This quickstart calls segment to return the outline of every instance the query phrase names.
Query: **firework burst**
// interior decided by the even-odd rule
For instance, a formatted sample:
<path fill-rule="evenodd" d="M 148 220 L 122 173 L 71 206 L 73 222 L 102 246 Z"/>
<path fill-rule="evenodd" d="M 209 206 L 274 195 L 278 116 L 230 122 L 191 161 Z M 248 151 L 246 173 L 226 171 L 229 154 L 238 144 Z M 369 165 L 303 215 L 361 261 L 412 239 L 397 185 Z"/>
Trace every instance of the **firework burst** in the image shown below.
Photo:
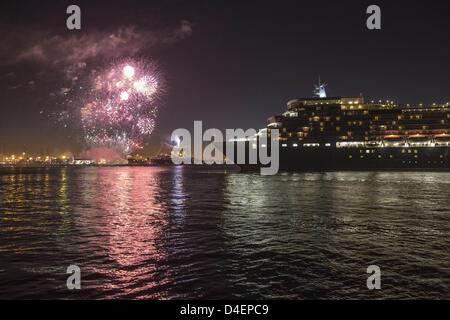
<path fill-rule="evenodd" d="M 159 97 L 162 90 L 159 72 L 153 64 L 140 60 L 128 60 L 116 64 L 99 73 L 95 73 L 91 80 L 90 89 L 83 100 L 83 106 L 80 111 L 82 124 L 87 144 L 91 147 L 107 147 L 115 150 L 124 156 L 141 147 L 146 137 L 152 134 L 156 121 Z"/>

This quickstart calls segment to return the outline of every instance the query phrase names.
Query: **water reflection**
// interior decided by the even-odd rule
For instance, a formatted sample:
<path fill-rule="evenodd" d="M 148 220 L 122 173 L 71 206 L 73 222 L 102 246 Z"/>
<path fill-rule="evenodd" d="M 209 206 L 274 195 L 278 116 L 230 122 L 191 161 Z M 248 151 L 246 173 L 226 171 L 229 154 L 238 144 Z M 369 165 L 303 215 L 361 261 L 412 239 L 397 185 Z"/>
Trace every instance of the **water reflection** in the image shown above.
<path fill-rule="evenodd" d="M 444 266 L 450 259 L 450 254 L 442 249 L 446 241 L 444 234 L 450 231 L 450 226 L 448 189 L 450 185 L 448 173 L 412 173 L 336 172 L 325 173 L 286 174 L 268 178 L 257 175 L 229 175 L 226 186 L 226 198 L 229 203 L 224 214 L 226 234 L 234 236 L 229 248 L 241 259 L 232 272 L 234 285 L 243 287 L 242 283 L 253 284 L 241 297 L 304 298 L 337 298 L 349 296 L 364 297 L 367 293 L 361 284 L 365 278 L 365 267 L 372 264 L 384 265 L 384 276 L 390 280 L 384 286 L 382 297 L 388 292 L 391 297 L 405 298 L 418 295 L 427 297 L 448 295 L 450 269 Z M 262 274 L 268 282 L 262 284 L 259 278 Z"/>
<path fill-rule="evenodd" d="M 181 168 L 80 168 L 0 169 L 0 298 L 157 298 L 162 299 L 189 298 L 352 298 L 381 297 L 399 298 L 416 297 L 425 298 L 448 297 L 450 273 L 448 266 L 450 258 L 446 236 L 450 231 L 449 199 L 450 173 L 411 173 L 349 172 L 286 174 L 270 177 L 248 174 L 228 174 Z M 365 287 L 366 267 L 372 263 L 383 266 L 383 291 L 369 294 Z M 75 292 L 65 289 L 67 265 L 78 264 L 82 270 L 83 291 Z"/>
<path fill-rule="evenodd" d="M 124 295 L 123 288 L 127 288 L 130 283 L 134 283 L 137 288 L 128 288 L 125 293 L 126 296 L 133 296 L 163 298 L 167 298 L 166 291 L 159 289 L 170 281 L 170 276 L 158 269 L 159 262 L 165 260 L 167 256 L 166 234 L 169 224 L 174 219 L 179 223 L 183 221 L 184 205 L 184 192 L 179 172 L 160 168 L 103 168 L 95 171 L 96 180 L 80 178 L 79 189 L 84 190 L 95 190 L 93 198 L 87 202 L 93 206 L 87 207 L 74 206 L 76 227 L 84 239 L 88 239 L 90 243 L 81 242 L 82 246 L 87 248 L 100 247 L 102 255 L 96 258 L 109 262 L 103 264 L 89 265 L 94 281 L 93 286 L 101 286 L 114 297 Z M 91 172 L 85 172 L 86 176 L 91 177 Z"/>

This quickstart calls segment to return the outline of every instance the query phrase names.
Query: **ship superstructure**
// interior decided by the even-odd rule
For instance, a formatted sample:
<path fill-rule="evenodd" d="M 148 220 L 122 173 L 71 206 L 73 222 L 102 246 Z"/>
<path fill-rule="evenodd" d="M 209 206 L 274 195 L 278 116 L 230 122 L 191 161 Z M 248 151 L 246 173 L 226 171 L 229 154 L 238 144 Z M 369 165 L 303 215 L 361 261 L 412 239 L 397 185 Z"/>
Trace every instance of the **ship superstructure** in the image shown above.
<path fill-rule="evenodd" d="M 409 105 L 400 106 L 391 101 L 375 101 L 365 102 L 363 97 L 326 97 L 325 85 L 316 86 L 316 97 L 295 99 L 288 102 L 286 113 L 268 118 L 267 131 L 269 136 L 272 129 L 280 129 L 280 168 L 285 169 L 317 169 L 428 168 L 449 168 L 450 132 L 450 103 L 434 104 L 430 106 L 419 105 L 415 106 Z"/>

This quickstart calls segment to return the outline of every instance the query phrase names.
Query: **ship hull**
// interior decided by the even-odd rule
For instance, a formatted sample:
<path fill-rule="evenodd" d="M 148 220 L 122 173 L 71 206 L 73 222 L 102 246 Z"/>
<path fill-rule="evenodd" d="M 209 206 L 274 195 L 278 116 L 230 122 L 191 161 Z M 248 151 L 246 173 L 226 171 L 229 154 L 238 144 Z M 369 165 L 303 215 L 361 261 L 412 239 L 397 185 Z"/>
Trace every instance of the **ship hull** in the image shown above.
<path fill-rule="evenodd" d="M 279 171 L 315 171 L 348 170 L 450 170 L 450 147 L 432 147 L 410 148 L 399 147 L 383 148 L 326 148 L 280 148 Z M 241 165 L 242 171 L 252 171 L 260 168 L 262 165 Z"/>

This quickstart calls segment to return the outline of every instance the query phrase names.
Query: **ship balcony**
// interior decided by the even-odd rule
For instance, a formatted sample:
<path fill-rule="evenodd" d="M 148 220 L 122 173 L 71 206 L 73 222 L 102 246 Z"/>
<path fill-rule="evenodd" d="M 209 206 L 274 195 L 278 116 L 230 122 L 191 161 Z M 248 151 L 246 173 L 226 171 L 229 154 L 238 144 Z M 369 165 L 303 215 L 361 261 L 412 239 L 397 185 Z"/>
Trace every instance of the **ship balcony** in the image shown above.
<path fill-rule="evenodd" d="M 381 141 L 367 141 L 365 144 L 366 147 L 369 148 L 373 148 L 382 147 L 383 145 Z"/>
<path fill-rule="evenodd" d="M 336 145 L 337 148 L 356 148 L 365 147 L 365 142 L 360 142 L 353 141 L 349 142 L 337 142 Z"/>
<path fill-rule="evenodd" d="M 434 136 L 435 145 L 438 146 L 450 146 L 450 134 L 442 134 Z"/>
<path fill-rule="evenodd" d="M 413 147 L 421 147 L 432 146 L 433 141 L 432 140 L 430 137 L 424 135 L 416 134 L 418 135 L 409 136 L 408 139 L 408 144 Z"/>
<path fill-rule="evenodd" d="M 395 135 L 388 135 L 390 136 L 385 136 L 382 143 L 384 147 L 402 147 L 407 146 L 407 143 L 403 137 Z"/>

